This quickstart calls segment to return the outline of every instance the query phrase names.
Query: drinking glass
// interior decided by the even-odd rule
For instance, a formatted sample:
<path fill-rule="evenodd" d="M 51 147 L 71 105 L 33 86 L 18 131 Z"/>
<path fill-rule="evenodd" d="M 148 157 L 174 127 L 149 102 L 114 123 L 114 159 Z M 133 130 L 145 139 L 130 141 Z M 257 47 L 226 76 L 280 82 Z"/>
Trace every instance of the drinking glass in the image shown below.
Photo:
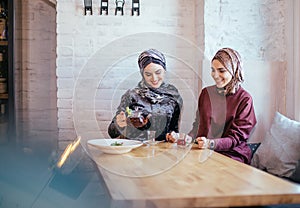
<path fill-rule="evenodd" d="M 156 138 L 155 137 L 156 131 L 152 130 L 148 130 L 147 132 L 148 142 L 151 146 L 152 145 L 156 143 Z"/>
<path fill-rule="evenodd" d="M 186 146 L 186 134 L 184 133 L 179 133 L 178 137 L 176 143 L 177 141 L 177 145 L 182 147 Z"/>

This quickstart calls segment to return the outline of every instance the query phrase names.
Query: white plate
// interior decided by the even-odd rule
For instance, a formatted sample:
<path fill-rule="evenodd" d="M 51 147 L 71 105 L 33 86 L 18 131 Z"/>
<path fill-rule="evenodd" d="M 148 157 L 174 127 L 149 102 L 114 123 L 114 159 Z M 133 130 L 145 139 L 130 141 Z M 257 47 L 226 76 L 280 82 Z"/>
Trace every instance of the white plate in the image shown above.
<path fill-rule="evenodd" d="M 139 147 L 144 144 L 140 141 L 135 140 L 119 139 L 94 139 L 88 141 L 88 144 L 93 146 L 99 149 L 103 152 L 109 154 L 123 154 L 129 152 L 133 149 Z M 122 145 L 120 146 L 112 146 L 111 144 L 116 142 L 118 143 L 122 143 Z"/>

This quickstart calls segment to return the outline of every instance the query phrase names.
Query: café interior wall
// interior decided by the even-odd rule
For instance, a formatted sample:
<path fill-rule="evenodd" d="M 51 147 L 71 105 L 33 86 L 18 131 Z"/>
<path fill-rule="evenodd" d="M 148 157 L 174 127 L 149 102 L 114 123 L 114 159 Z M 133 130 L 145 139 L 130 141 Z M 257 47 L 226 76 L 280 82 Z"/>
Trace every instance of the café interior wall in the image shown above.
<path fill-rule="evenodd" d="M 59 137 L 60 141 L 68 140 L 79 135 L 90 138 L 108 137 L 107 128 L 114 114 L 122 94 L 127 88 L 135 86 L 140 79 L 139 70 L 137 64 L 137 57 L 142 50 L 153 47 L 165 52 L 167 59 L 168 80 L 179 86 L 186 103 L 185 112 L 181 122 L 186 124 L 185 129 L 190 128 L 191 124 L 187 122 L 190 117 L 194 117 L 193 113 L 196 106 L 196 100 L 195 91 L 199 90 L 197 75 L 200 69 L 194 65 L 194 55 L 188 56 L 194 50 L 186 50 L 192 47 L 198 49 L 196 42 L 201 42 L 201 37 L 196 38 L 196 25 L 202 25 L 201 21 L 195 21 L 195 1 L 188 0 L 182 1 L 158 1 L 141 1 L 141 16 L 130 15 L 131 1 L 126 1 L 124 15 L 114 13 L 114 1 L 109 1 L 109 8 L 108 15 L 100 15 L 98 6 L 93 6 L 93 15 L 83 15 L 82 2 L 78 1 L 57 1 L 57 53 L 58 117 Z M 91 91 L 96 94 L 91 96 L 93 100 L 89 102 L 88 98 L 82 96 L 78 97 L 77 90 L 87 89 L 88 82 L 84 82 L 80 87 L 76 85 L 83 75 L 90 77 L 85 77 L 87 81 L 97 76 L 98 83 Z M 83 104 L 83 108 L 78 109 L 77 102 Z M 202 5 L 199 0 L 196 7 L 201 7 Z"/>
<path fill-rule="evenodd" d="M 121 39 L 132 35 L 153 32 L 165 34 L 170 34 L 196 44 L 204 53 L 198 65 L 199 71 L 203 68 L 200 81 L 186 79 L 189 83 L 193 83 L 194 95 L 198 94 L 199 88 L 209 83 L 211 78 L 205 74 L 209 68 L 208 61 L 212 55 L 219 47 L 230 46 L 238 49 L 245 59 L 246 79 L 245 86 L 249 91 L 254 93 L 258 112 L 263 112 L 262 106 L 266 107 L 263 95 L 269 91 L 256 95 L 263 88 L 269 89 L 270 85 L 279 77 L 268 78 L 268 82 L 263 81 L 265 75 L 270 75 L 274 67 L 285 75 L 287 69 L 285 57 L 286 45 L 285 41 L 286 35 L 283 31 L 285 26 L 284 19 L 286 15 L 284 1 L 273 1 L 269 0 L 253 2 L 243 1 L 237 6 L 233 0 L 224 2 L 218 1 L 193 1 L 189 0 L 177 2 L 165 1 L 145 1 L 141 6 L 141 16 L 130 16 L 129 5 L 125 4 L 125 16 L 119 15 L 115 16 L 113 6 L 109 11 L 109 15 L 103 16 L 98 15 L 99 9 L 95 4 L 94 15 L 83 16 L 81 0 L 75 0 L 58 1 L 55 8 L 44 5 L 42 1 L 36 0 L 32 1 L 24 1 L 24 5 L 32 5 L 22 8 L 23 18 L 23 68 L 23 92 L 27 98 L 23 100 L 23 111 L 34 111 L 36 115 L 29 117 L 23 117 L 23 123 L 27 123 L 28 133 L 32 130 L 37 134 L 43 132 L 38 130 L 40 126 L 33 123 L 39 114 L 45 116 L 49 111 L 52 119 L 54 111 L 37 106 L 39 96 L 34 93 L 49 94 L 47 98 L 50 103 L 57 102 L 57 117 L 56 121 L 59 132 L 59 137 L 61 141 L 73 139 L 77 134 L 74 124 L 73 111 L 75 83 L 85 65 L 104 47 Z M 26 70 L 26 64 L 38 59 L 42 53 L 33 53 L 41 44 L 30 44 L 33 42 L 42 43 L 42 40 L 28 38 L 32 31 L 34 35 L 34 25 L 38 24 L 46 25 L 47 20 L 42 18 L 37 22 L 35 18 L 37 12 L 46 16 L 50 16 L 51 21 L 56 18 L 56 27 L 50 27 L 49 31 L 45 30 L 39 34 L 49 33 L 56 38 L 56 42 L 51 42 L 51 47 L 57 45 L 56 50 L 50 49 L 48 55 L 56 58 L 51 58 L 51 63 L 47 66 L 52 66 L 51 72 L 55 71 L 53 64 L 56 65 L 56 76 L 51 73 L 50 80 L 55 81 L 57 86 L 48 86 L 48 90 L 57 89 L 57 95 L 47 92 L 46 87 L 41 90 L 35 90 L 35 83 L 43 83 L 39 81 L 30 82 L 29 73 L 32 80 L 39 80 L 39 76 Z M 111 103 L 102 98 L 97 100 L 97 113 L 92 109 L 88 114 L 97 119 L 98 128 L 105 133 L 106 127 L 112 116 Z M 114 69 L 124 70 L 120 75 L 128 69 L 138 70 L 136 64 L 137 53 L 128 54 L 127 58 L 114 63 Z M 275 109 L 280 109 L 284 112 L 286 108 L 285 103 L 285 80 L 280 79 L 283 87 L 278 95 L 272 94 L 270 101 Z M 113 51 L 134 47 L 140 42 L 124 42 L 107 52 L 113 57 Z M 183 63 L 169 56 L 171 65 L 186 65 Z M 33 68 L 33 72 L 38 72 L 38 68 L 47 71 L 42 64 L 37 68 Z M 94 64 L 97 71 L 102 66 L 97 60 Z M 89 122 L 83 123 L 83 127 L 89 130 Z M 98 129 L 90 134 L 93 137 L 98 135 Z M 105 94 L 110 95 L 111 89 L 105 88 Z M 104 121 L 106 125 L 99 125 L 99 119 Z M 106 78 L 113 78 L 119 70 L 115 70 L 111 77 Z M 260 85 L 250 80 L 261 80 Z M 131 79 L 130 84 L 135 83 L 136 79 Z M 156 16 L 152 14 L 157 12 L 162 15 Z M 265 74 L 257 79 L 257 74 Z M 55 127 L 47 130 L 56 131 Z M 196 76 L 191 73 L 187 76 Z M 47 51 L 45 46 L 42 51 Z M 187 103 L 192 99 L 187 98 Z M 264 115 L 259 113 L 259 118 Z M 174 75 L 176 71 L 169 73 Z M 192 101 L 191 106 L 196 104 Z M 120 85 L 112 82 L 111 84 Z"/>
<path fill-rule="evenodd" d="M 222 1 L 214 0 L 205 1 L 204 13 L 205 27 L 205 57 L 210 60 L 214 53 L 221 47 L 232 47 L 239 51 L 242 57 L 245 75 L 245 82 L 241 85 L 250 92 L 253 98 L 255 110 L 258 122 L 251 137 L 251 141 L 261 141 L 270 127 L 275 110 L 287 115 L 288 106 L 291 102 L 287 98 L 288 84 L 287 86 L 288 68 L 289 64 L 288 59 L 288 43 L 292 31 L 288 24 L 291 20 L 289 16 L 292 12 L 290 7 L 291 1 L 258 0 L 250 1 L 241 1 L 237 4 L 235 0 Z M 203 78 L 205 81 L 205 85 L 213 84 L 209 71 L 209 61 L 204 61 L 203 64 Z"/>
<path fill-rule="evenodd" d="M 16 140 L 21 143 L 29 147 L 33 144 L 41 143 L 47 145 L 52 145 L 56 146 L 57 136 L 57 100 L 56 91 L 57 93 L 55 67 L 56 57 L 56 12 L 54 6 L 46 1 L 40 0 L 14 0 L 15 11 L 14 34 L 14 60 L 15 72 L 14 70 L 15 86 L 16 126 Z"/>

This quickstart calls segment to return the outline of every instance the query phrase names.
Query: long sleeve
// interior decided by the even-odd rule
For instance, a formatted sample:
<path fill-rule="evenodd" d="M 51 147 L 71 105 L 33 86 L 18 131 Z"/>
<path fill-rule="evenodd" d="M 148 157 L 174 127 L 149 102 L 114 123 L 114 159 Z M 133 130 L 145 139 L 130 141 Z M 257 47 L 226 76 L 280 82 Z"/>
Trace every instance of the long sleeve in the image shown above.
<path fill-rule="evenodd" d="M 222 136 L 222 138 L 216 138 L 216 150 L 221 150 L 219 151 L 231 149 L 230 148 L 238 146 L 241 142 L 246 142 L 247 138 L 248 139 L 251 132 L 256 123 L 256 119 L 254 111 L 254 109 L 251 97 L 244 97 L 239 104 L 236 112 L 231 111 L 230 108 L 228 113 L 232 113 L 231 114 L 235 113 L 235 116 L 231 115 L 227 122 L 228 123 L 224 130 L 225 130 Z"/>
<path fill-rule="evenodd" d="M 197 133 L 195 137 L 199 137 L 203 136 L 205 137 L 212 138 L 216 136 L 216 133 L 211 131 L 212 127 L 213 117 L 219 118 L 219 116 L 213 116 L 212 108 L 211 103 L 216 103 L 217 104 L 222 106 L 223 99 L 219 100 L 217 100 L 211 96 L 210 95 L 208 88 L 204 88 L 201 92 L 198 101 L 198 106 L 197 117 L 198 126 Z M 220 122 L 225 122 L 223 118 Z M 212 102 L 211 99 L 216 101 L 217 102 Z M 214 109 L 218 109 L 219 107 L 218 106 Z M 216 127 L 212 129 L 216 130 Z"/>
<path fill-rule="evenodd" d="M 250 94 L 241 87 L 238 90 L 235 94 L 225 96 L 221 95 L 216 92 L 215 86 L 210 86 L 210 87 L 203 89 L 199 97 L 198 105 L 199 115 L 199 126 L 197 136 L 204 136 L 210 139 L 214 139 L 216 145 L 214 150 L 242 162 L 250 163 L 251 151 L 247 145 L 247 140 L 252 130 L 256 124 L 256 120 L 252 98 Z"/>
<path fill-rule="evenodd" d="M 170 124 L 169 131 L 168 133 L 172 131 L 179 132 L 179 127 L 181 112 L 180 106 L 177 104 L 175 107 L 174 112 L 172 116 Z"/>
<path fill-rule="evenodd" d="M 188 134 L 190 136 L 195 139 L 197 135 L 197 133 L 199 126 L 199 112 L 198 108 L 195 115 L 195 119 L 192 125 L 192 128 Z"/>
<path fill-rule="evenodd" d="M 118 137 L 123 133 L 120 131 L 125 129 L 125 127 L 121 128 L 122 127 L 118 127 L 118 126 L 115 122 L 115 116 L 114 118 L 110 124 L 108 128 L 108 134 L 109 134 L 111 138 L 116 138 Z"/>
<path fill-rule="evenodd" d="M 130 96 L 129 89 L 121 98 L 121 100 L 119 105 L 117 109 L 117 111 L 108 128 L 108 133 L 112 139 L 118 137 L 123 134 L 125 127 L 122 128 L 117 125 L 116 120 L 116 115 L 120 113 L 121 111 L 125 112 L 126 108 L 129 104 L 130 99 L 129 94 Z M 124 137 L 125 139 L 125 135 L 123 135 Z"/>

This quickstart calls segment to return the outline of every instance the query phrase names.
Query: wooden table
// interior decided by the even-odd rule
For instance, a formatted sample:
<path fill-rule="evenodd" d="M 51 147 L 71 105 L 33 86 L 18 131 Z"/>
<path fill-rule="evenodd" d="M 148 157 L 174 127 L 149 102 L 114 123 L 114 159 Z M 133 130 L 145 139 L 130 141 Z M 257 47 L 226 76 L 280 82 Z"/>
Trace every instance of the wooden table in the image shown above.
<path fill-rule="evenodd" d="M 300 204 L 300 185 L 279 178 L 245 164 L 238 162 L 220 154 L 209 150 L 202 150 L 195 147 L 179 148 L 175 144 L 165 143 L 161 143 L 154 146 L 143 146 L 123 155 L 111 155 L 101 153 L 95 149 L 89 147 L 89 153 L 96 162 L 110 192 L 113 202 L 113 207 L 204 207 L 223 207 L 278 204 Z"/>

